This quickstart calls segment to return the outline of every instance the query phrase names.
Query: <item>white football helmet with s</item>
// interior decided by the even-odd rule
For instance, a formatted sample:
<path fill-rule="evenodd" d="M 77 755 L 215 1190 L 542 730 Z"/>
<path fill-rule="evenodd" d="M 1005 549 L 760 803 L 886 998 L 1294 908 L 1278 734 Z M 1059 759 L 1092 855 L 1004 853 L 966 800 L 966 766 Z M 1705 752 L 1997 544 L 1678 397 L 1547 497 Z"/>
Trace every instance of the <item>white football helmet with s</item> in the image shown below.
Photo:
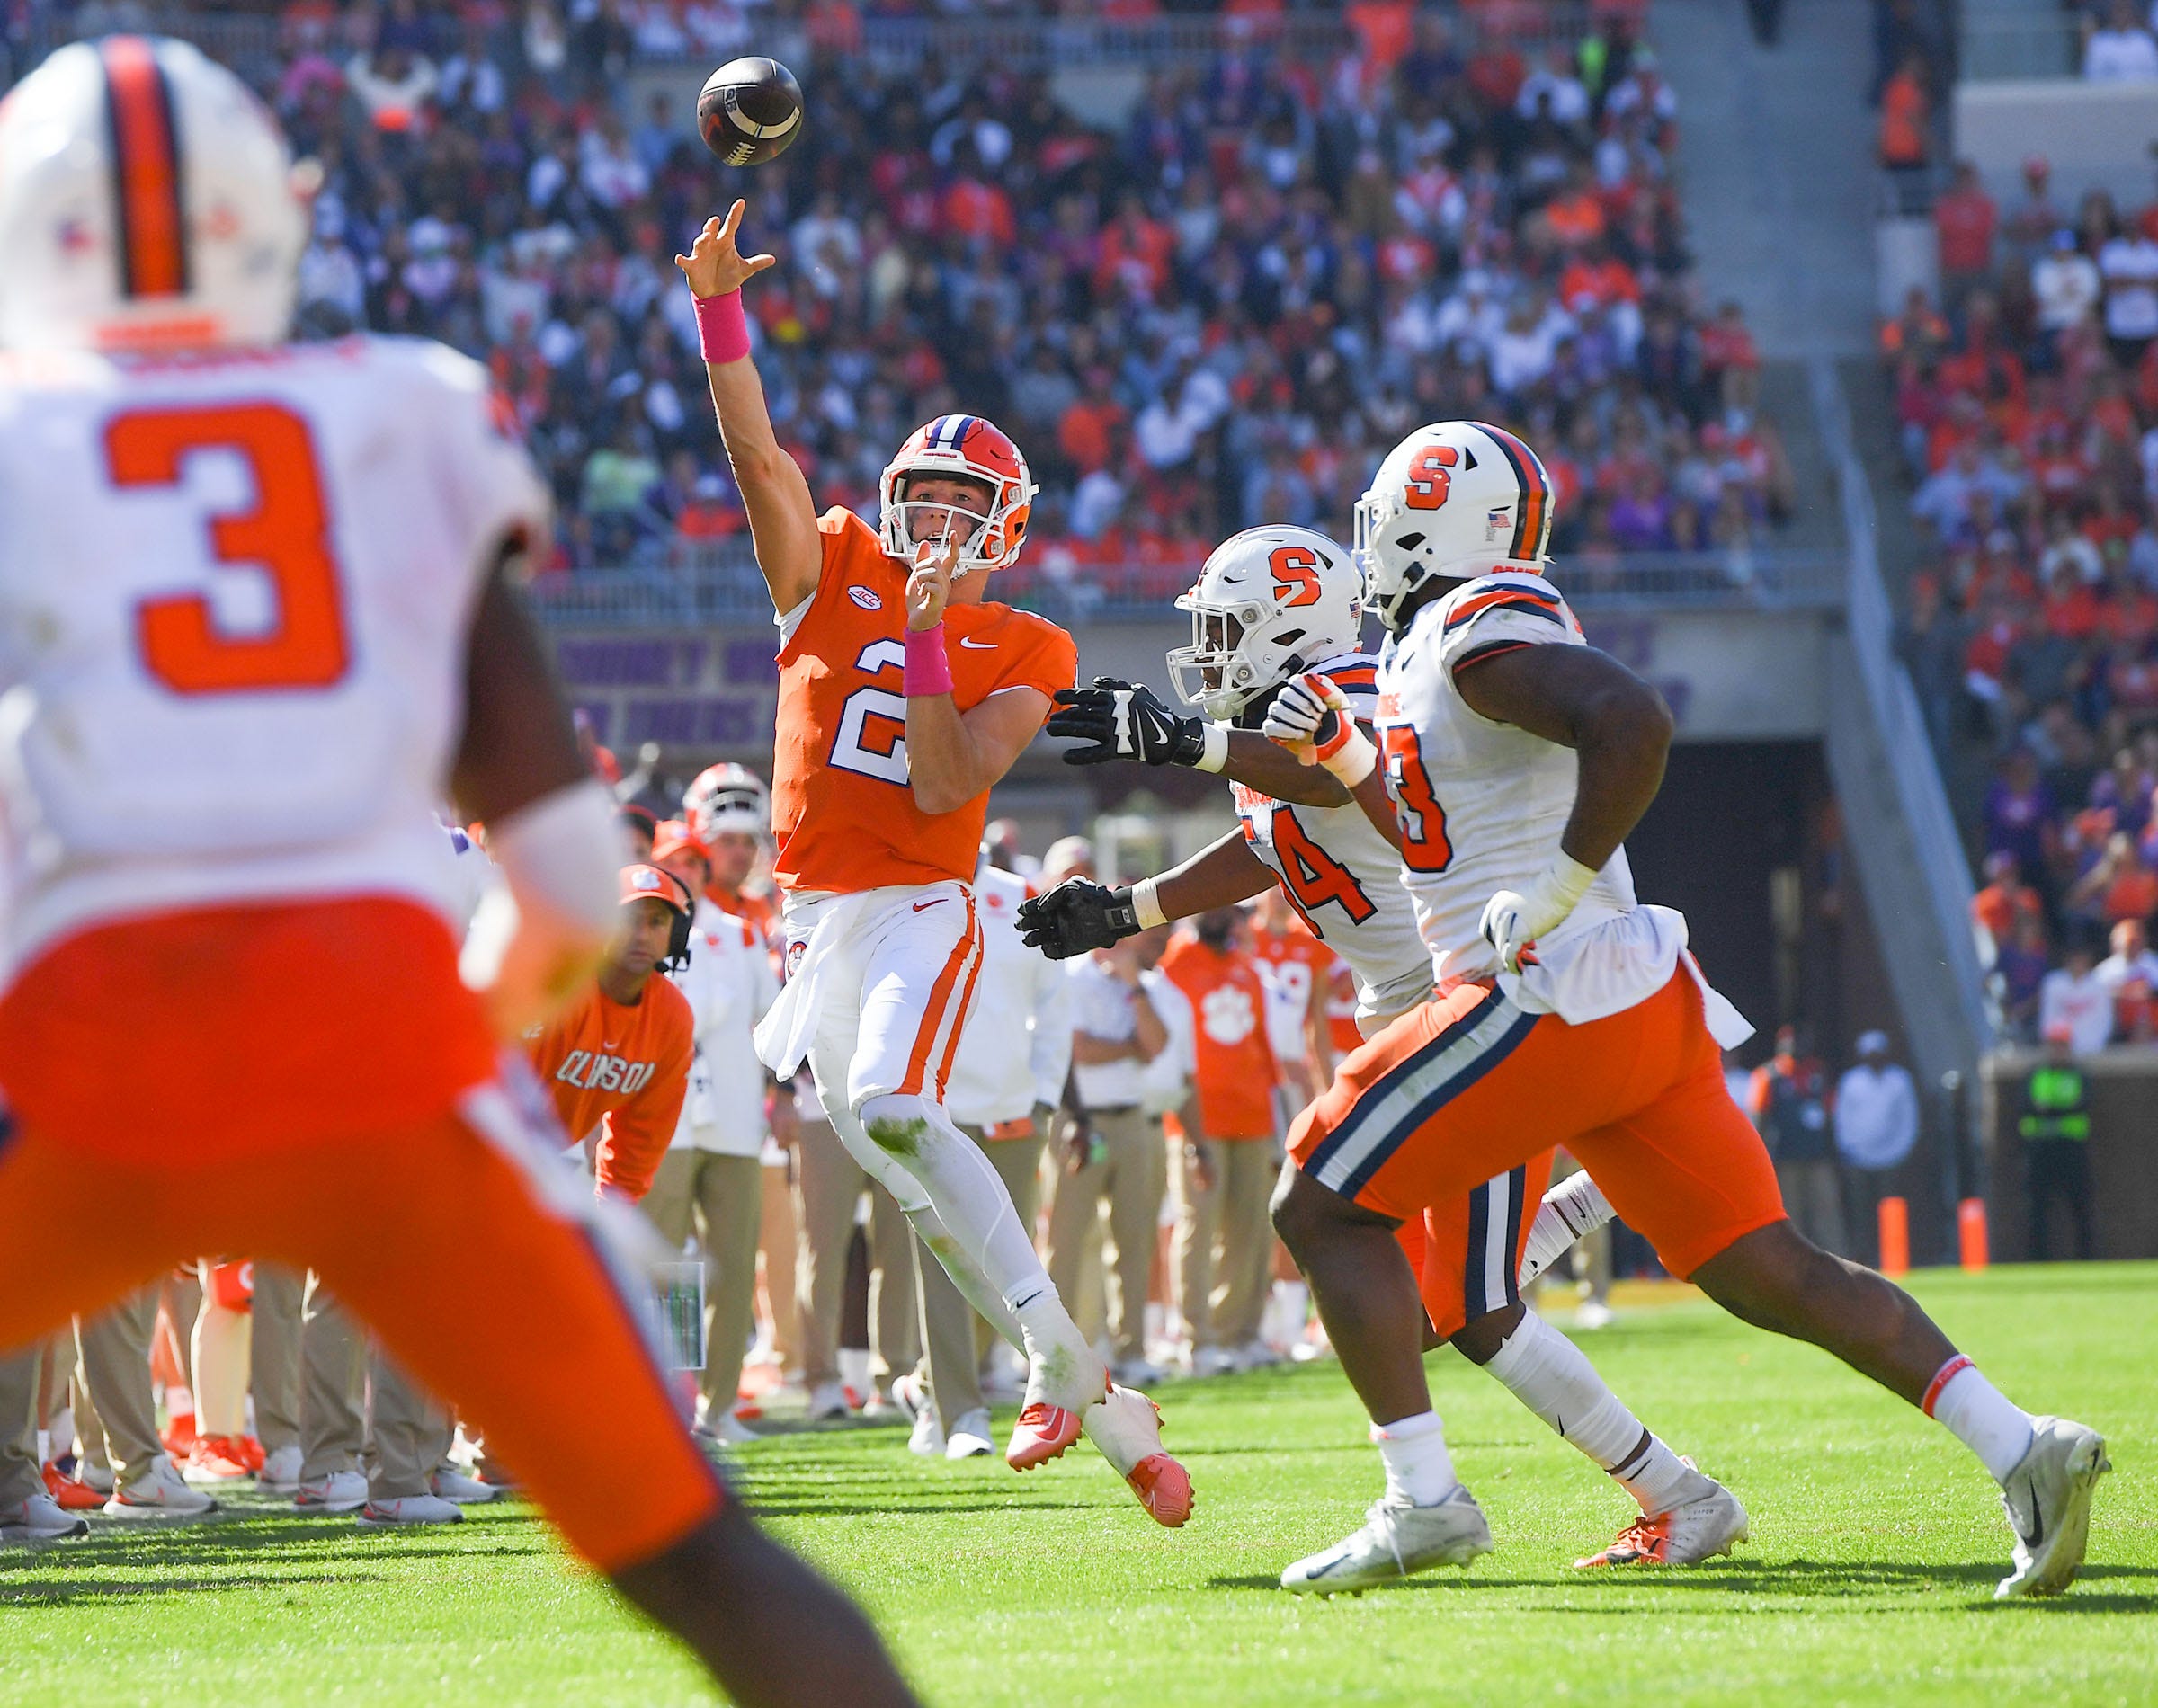
<path fill-rule="evenodd" d="M 701 841 L 709 841 L 713 836 L 728 832 L 746 832 L 762 837 L 769 832 L 771 822 L 770 793 L 764 782 L 745 766 L 729 762 L 710 766 L 694 779 L 684 793 L 683 814 L 692 832 Z"/>
<path fill-rule="evenodd" d="M 295 301 L 297 264 L 308 236 L 306 199 L 277 122 L 238 77 L 185 42 L 164 37 L 114 35 L 59 48 L 0 104 L 0 346 L 21 348 L 153 350 L 275 343 L 286 334 Z"/>
<path fill-rule="evenodd" d="M 1552 483 L 1538 458 L 1522 440 L 1501 428 L 1479 422 L 1456 421 L 1427 424 L 1404 438 L 1384 460 L 1355 511 L 1354 558 L 1363 578 L 1364 598 L 1390 631 L 1399 632 L 1408 598 L 1432 579 L 1467 579 L 1504 569 L 1545 574 L 1553 506 Z"/>
<path fill-rule="evenodd" d="M 1193 642 L 1166 654 L 1172 682 L 1182 698 L 1217 721 L 1232 720 L 1250 701 L 1315 663 L 1359 649 L 1363 615 L 1361 580 L 1349 555 L 1327 537 L 1308 529 L 1276 524 L 1245 529 L 1220 544 L 1207 559 L 1193 587 L 1176 600 L 1177 607 L 1192 614 Z"/>

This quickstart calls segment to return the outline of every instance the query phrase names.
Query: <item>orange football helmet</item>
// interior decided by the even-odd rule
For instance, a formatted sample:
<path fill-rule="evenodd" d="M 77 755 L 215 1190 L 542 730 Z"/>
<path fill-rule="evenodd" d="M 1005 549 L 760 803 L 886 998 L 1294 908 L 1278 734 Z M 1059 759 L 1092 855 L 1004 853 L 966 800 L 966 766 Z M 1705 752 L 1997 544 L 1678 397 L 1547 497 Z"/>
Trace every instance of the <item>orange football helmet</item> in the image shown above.
<path fill-rule="evenodd" d="M 910 500 L 907 482 L 915 476 L 944 476 L 978 480 L 989 488 L 992 505 L 977 529 L 962 546 L 955 574 L 1003 568 L 1015 561 L 1022 546 L 1037 485 L 1032 482 L 1026 460 L 1009 436 L 982 416 L 950 414 L 932 421 L 912 433 L 882 473 L 879 540 L 887 554 L 912 565 L 919 545 L 941 538 L 950 506 Z M 913 527 L 915 512 L 935 511 L 935 523 L 921 533 Z"/>

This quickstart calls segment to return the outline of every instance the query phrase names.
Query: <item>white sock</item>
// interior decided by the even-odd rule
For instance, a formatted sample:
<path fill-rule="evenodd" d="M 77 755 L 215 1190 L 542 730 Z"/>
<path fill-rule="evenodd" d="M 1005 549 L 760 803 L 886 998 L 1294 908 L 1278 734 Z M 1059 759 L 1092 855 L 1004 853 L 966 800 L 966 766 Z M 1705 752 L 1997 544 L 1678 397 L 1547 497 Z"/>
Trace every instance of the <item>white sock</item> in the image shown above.
<path fill-rule="evenodd" d="M 2035 1432 L 2032 1416 L 2013 1404 L 1965 1357 L 1957 1355 L 1936 1374 L 1921 1405 L 1925 1413 L 1947 1428 L 1980 1459 L 1995 1481 L 2002 1483 L 2029 1450 Z"/>
<path fill-rule="evenodd" d="M 1615 1219 L 1615 1210 L 1584 1170 L 1566 1178 L 1546 1193 L 1531 1223 L 1518 1280 L 1523 1286 L 1543 1274 L 1583 1236 Z"/>
<path fill-rule="evenodd" d="M 1436 1412 L 1428 1410 L 1383 1426 L 1372 1424 L 1369 1437 L 1378 1447 L 1385 1468 L 1387 1497 L 1418 1506 L 1433 1506 L 1445 1499 L 1459 1483 L 1445 1443 L 1441 1421 Z"/>
<path fill-rule="evenodd" d="M 1709 1480 L 1690 1470 L 1618 1399 L 1578 1348 L 1534 1312 L 1525 1311 L 1521 1322 L 1483 1367 L 1556 1432 L 1623 1486 L 1648 1515 L 1659 1514 L 1708 1491 Z"/>
<path fill-rule="evenodd" d="M 918 1096 L 884 1095 L 865 1099 L 858 1113 L 868 1138 L 917 1182 L 935 1209 L 946 1241 L 931 1249 L 958 1281 L 953 1255 L 975 1269 L 1022 1326 L 1046 1299 L 1056 1321 L 1069 1325 L 1054 1287 L 994 1167 L 937 1104 Z"/>

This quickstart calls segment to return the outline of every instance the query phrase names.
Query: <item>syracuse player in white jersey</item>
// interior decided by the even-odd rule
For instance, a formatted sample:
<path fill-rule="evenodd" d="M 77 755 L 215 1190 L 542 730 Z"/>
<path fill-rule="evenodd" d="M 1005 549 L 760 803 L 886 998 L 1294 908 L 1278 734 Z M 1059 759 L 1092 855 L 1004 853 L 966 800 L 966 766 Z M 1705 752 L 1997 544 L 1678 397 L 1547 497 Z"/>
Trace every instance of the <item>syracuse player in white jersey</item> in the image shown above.
<path fill-rule="evenodd" d="M 1030 1359 L 1026 1397 L 1005 1455 L 1017 1471 L 1057 1458 L 1084 1433 L 1125 1477 L 1145 1508 L 1164 1526 L 1182 1526 L 1192 1504 L 1186 1472 L 1161 1448 L 1156 1410 L 1146 1396 L 1110 1384 L 1106 1366 L 1068 1316 L 996 1170 L 945 1111 L 944 1093 L 979 974 L 984 941 L 971 885 L 991 790 L 1040 728 L 1055 692 L 1073 683 L 1076 647 L 1061 629 L 986 598 L 990 574 L 1019 556 L 1035 491 L 1023 458 L 1005 434 L 979 416 L 941 416 L 913 432 L 884 472 L 878 530 L 842 506 L 818 516 L 800 469 L 775 440 L 748 343 L 741 287 L 774 258 L 741 256 L 735 239 L 745 209 L 739 200 L 677 260 L 692 292 L 715 408 L 782 633 L 773 800 L 788 983 L 757 1034 L 762 1061 L 784 1078 L 807 1059 L 822 1105 L 848 1151 L 888 1189 L 972 1305 Z"/>
<path fill-rule="evenodd" d="M 1084 952 L 1153 925 L 1228 904 L 1278 885 L 1315 932 L 1349 965 L 1359 984 L 1359 1027 L 1368 1038 L 1430 998 L 1433 974 L 1394 837 L 1377 829 L 1348 788 L 1322 768 L 1307 767 L 1260 730 L 1283 685 L 1306 678 L 1329 684 L 1352 722 L 1369 729 L 1378 708 L 1374 661 L 1361 651 L 1363 581 L 1340 547 L 1314 530 L 1274 525 L 1244 531 L 1216 548 L 1180 605 L 1193 613 L 1194 644 L 1168 654 L 1173 681 L 1209 721 L 1179 718 L 1146 691 L 1119 684 L 1066 694 L 1049 730 L 1090 743 L 1066 752 L 1067 761 L 1087 765 L 1117 754 L 1119 727 L 1166 730 L 1153 750 L 1217 754 L 1215 768 L 1229 778 L 1242 827 L 1168 873 L 1117 891 L 1075 878 L 1021 907 L 1027 939 L 1056 959 Z M 1552 1157 L 1547 1149 L 1467 1190 L 1402 1218 L 1400 1240 L 1417 1274 L 1431 1344 L 1449 1340 L 1625 1488 L 1642 1509 L 1617 1543 L 1577 1564 L 1691 1563 L 1728 1551 L 1746 1533 L 1747 1514 L 1728 1490 L 1688 1466 L 1618 1399 L 1575 1346 L 1520 1303 L 1518 1276 Z M 1572 1238 L 1556 1204 L 1538 1217 L 1560 1250 Z M 1294 803 L 1265 789 L 1294 790 Z"/>
<path fill-rule="evenodd" d="M 1284 1588 L 1325 1593 L 1488 1552 L 1489 1527 L 1454 1472 L 1423 1374 L 1416 1285 L 1393 1235 L 1396 1224 L 1559 1143 L 1583 1161 L 1626 1221 L 1652 1241 L 1665 1265 L 1747 1321 L 1819 1344 L 1948 1426 L 2000 1482 L 2017 1543 L 2001 1597 L 2059 1592 L 2084 1553 L 2091 1487 L 2107 1464 L 2102 1439 L 2082 1425 L 2027 1414 L 2002 1396 L 1905 1294 L 1876 1274 L 1812 1247 L 1789 1223 L 1762 1143 L 1724 1088 L 1720 1048 L 1750 1030 L 1687 955 L 1683 917 L 1636 901 L 1620 842 L 1658 792 L 1672 723 L 1656 691 L 1588 643 L 1545 569 L 1551 486 L 1535 454 L 1511 433 L 1475 422 L 1422 427 L 1385 459 L 1358 509 L 1358 552 L 1368 599 L 1391 636 L 1379 660 L 1377 748 L 1336 685 L 1307 673 L 1276 696 L 1264 731 L 1324 766 L 1399 846 L 1437 992 L 1346 1059 L 1329 1090 L 1295 1124 L 1275 1223 L 1305 1275 L 1382 1452 L 1387 1491 L 1345 1541 L 1286 1569 Z M 1646 1525 L 1638 1544 L 1658 1547 L 1658 1526 Z"/>
<path fill-rule="evenodd" d="M 611 1215 L 546 1161 L 502 1047 L 590 974 L 607 937 L 621 843 L 508 578 L 548 523 L 544 490 L 524 453 L 500 432 L 479 366 L 433 343 L 360 338 L 314 347 L 284 343 L 308 225 L 305 187 L 268 112 L 233 76 L 174 40 L 120 35 L 59 49 L 0 106 L 0 772 L 7 885 L 0 1073 L 11 1121 L 0 1148 L 0 1350 L 25 1345 L 201 1250 L 239 1250 L 320 1275 L 424 1385 L 474 1417 L 576 1546 L 639 1606 L 690 1643 L 739 1702 L 913 1701 L 861 1614 L 749 1522 L 690 1439 L 599 1240 Z M 446 796 L 479 819 L 522 917 L 481 993 L 458 976 L 454 893 L 432 809 Z M 603 1474 L 567 1396 L 598 1386 L 613 1407 L 606 1451 L 635 1457 L 633 1486 Z M 50 1206 L 83 1197 L 137 1213 L 63 1218 Z"/>

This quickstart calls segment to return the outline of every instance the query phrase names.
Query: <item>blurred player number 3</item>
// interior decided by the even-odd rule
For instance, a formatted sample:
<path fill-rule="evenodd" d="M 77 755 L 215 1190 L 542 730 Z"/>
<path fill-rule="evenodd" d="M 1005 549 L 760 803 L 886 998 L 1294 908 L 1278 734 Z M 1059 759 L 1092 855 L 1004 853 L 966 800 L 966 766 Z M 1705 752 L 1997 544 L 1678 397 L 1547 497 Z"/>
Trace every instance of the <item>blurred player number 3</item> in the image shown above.
<path fill-rule="evenodd" d="M 327 688 L 346 675 L 350 655 L 317 459 L 306 422 L 279 403 L 253 402 L 216 406 L 133 410 L 118 414 L 106 424 L 104 448 L 110 478 L 118 489 L 172 486 L 182 481 L 185 462 L 197 452 L 235 453 L 247 467 L 255 495 L 253 508 L 214 513 L 206 520 L 210 556 L 217 565 L 256 569 L 269 579 L 271 618 L 257 634 L 233 634 L 218 627 L 208 597 L 199 592 L 146 597 L 136 608 L 137 645 L 147 671 L 173 692 L 188 695 Z"/>

